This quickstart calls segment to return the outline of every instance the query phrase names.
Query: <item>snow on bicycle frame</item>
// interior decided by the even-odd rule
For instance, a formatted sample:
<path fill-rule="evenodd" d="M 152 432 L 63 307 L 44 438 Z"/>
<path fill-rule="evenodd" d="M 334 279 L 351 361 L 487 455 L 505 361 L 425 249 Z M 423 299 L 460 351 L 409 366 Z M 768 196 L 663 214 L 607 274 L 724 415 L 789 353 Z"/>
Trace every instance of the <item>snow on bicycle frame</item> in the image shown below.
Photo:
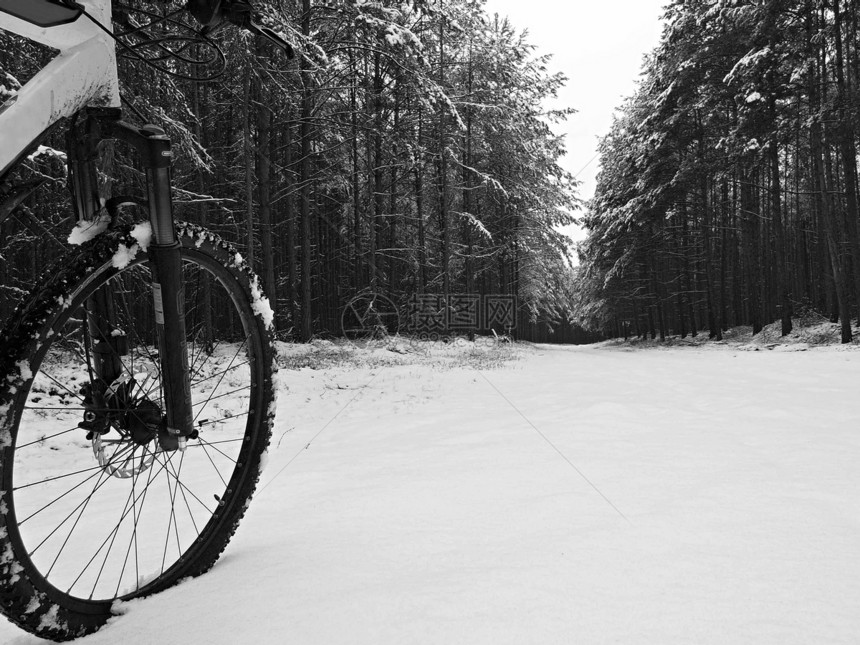
<path fill-rule="evenodd" d="M 44 132 L 60 119 L 72 115 L 86 106 L 116 107 L 120 105 L 115 46 L 111 34 L 111 0 L 80 0 L 81 9 L 57 0 L 0 0 L 0 28 L 58 50 L 59 54 L 0 108 L 0 130 L 4 142 L 0 146 L 0 178 L 25 154 Z"/>

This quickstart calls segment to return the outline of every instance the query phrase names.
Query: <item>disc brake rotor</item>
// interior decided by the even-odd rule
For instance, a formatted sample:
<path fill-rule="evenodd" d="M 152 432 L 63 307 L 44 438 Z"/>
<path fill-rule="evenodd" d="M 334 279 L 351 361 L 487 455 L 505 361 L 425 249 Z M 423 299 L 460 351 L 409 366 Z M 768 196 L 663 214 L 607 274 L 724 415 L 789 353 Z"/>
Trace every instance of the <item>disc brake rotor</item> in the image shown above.
<path fill-rule="evenodd" d="M 107 400 L 116 412 L 112 414 L 112 430 L 105 434 L 94 432 L 91 440 L 93 452 L 100 466 L 108 475 L 122 479 L 133 477 L 149 469 L 154 461 L 158 443 L 153 441 L 157 437 L 162 421 L 160 406 L 145 398 L 135 401 L 132 396 L 138 382 L 133 378 L 126 381 L 117 380 L 108 388 Z"/>
<path fill-rule="evenodd" d="M 153 451 L 145 446 L 140 446 L 126 438 L 118 439 L 110 439 L 96 433 L 92 439 L 92 449 L 99 464 L 108 475 L 122 479 L 130 478 L 146 471 L 153 463 L 155 456 Z"/>

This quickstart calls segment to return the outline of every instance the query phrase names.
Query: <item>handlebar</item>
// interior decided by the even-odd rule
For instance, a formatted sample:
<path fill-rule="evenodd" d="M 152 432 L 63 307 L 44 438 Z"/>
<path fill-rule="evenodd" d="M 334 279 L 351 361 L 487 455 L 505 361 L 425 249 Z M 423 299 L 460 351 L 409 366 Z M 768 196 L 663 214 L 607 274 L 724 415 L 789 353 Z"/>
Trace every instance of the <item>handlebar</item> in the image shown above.
<path fill-rule="evenodd" d="M 294 58 L 293 47 L 271 28 L 261 25 L 255 20 L 251 3 L 244 0 L 188 0 L 186 8 L 203 27 L 203 32 L 206 33 L 216 28 L 225 21 L 266 39 L 278 48 L 284 51 L 289 58 Z"/>

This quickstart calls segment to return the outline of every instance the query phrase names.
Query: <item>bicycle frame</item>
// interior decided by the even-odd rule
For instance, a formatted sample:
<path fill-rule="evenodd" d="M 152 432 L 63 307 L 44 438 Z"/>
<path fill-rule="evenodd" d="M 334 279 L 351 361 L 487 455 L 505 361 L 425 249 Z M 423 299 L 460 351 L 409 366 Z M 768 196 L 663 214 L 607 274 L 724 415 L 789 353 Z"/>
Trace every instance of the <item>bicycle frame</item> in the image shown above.
<path fill-rule="evenodd" d="M 69 181 L 77 219 L 94 220 L 103 209 L 98 187 L 96 165 L 99 143 L 106 139 L 122 140 L 138 150 L 147 179 L 149 218 L 154 233 L 149 255 L 153 276 L 153 293 L 165 405 L 165 433 L 160 439 L 164 449 L 184 448 L 185 440 L 193 431 L 180 265 L 179 242 L 176 235 L 172 207 L 170 168 L 172 157 L 169 138 L 156 126 L 135 127 L 120 120 L 119 97 L 115 45 L 110 34 L 95 24 L 93 20 L 111 30 L 111 0 L 83 0 L 82 4 L 93 21 L 83 14 L 73 23 L 43 28 L 5 13 L 0 13 L 0 27 L 12 32 L 60 50 L 59 54 L 0 109 L 0 131 L 4 136 L 4 144 L 0 149 L 0 179 L 18 161 L 49 128 L 62 118 L 80 114 L 85 117 L 72 124 L 69 135 Z M 89 302 L 91 336 L 95 338 L 115 338 L 113 329 L 101 329 L 98 324 L 110 327 L 113 319 L 111 293 L 97 293 Z M 105 389 L 110 385 L 118 373 L 119 339 L 114 347 L 99 347 L 105 343 L 93 343 L 94 371 Z M 97 400 L 95 408 L 106 407 Z M 94 392 L 93 396 L 98 399 L 102 393 Z"/>
<path fill-rule="evenodd" d="M 115 615 L 115 601 L 143 597 L 209 570 L 229 543 L 256 487 L 271 434 L 274 408 L 272 313 L 248 264 L 226 241 L 196 225 L 174 222 L 171 180 L 171 140 L 159 126 L 122 120 L 109 0 L 83 0 L 83 8 L 67 0 L 0 0 L 0 28 L 59 49 L 60 54 L 0 108 L 0 224 L 40 185 L 30 177 L 41 172 L 24 157 L 43 139 L 64 149 L 76 230 L 68 248 L 52 270 L 40 276 L 0 331 L 0 613 L 30 633 L 67 641 L 97 630 Z M 100 152 L 107 141 L 120 143 L 145 177 L 145 186 L 123 172 L 143 195 L 105 194 Z M 148 225 L 132 221 L 119 209 L 129 203 L 148 210 Z M 155 21 L 178 26 L 169 7 Z M 247 11 L 234 17 L 247 29 Z M 141 42 L 158 46 L 160 33 Z M 54 142 L 62 127 L 66 143 Z M 205 42 L 202 35 L 183 42 Z M 93 451 L 81 449 L 84 437 Z M 126 36 L 142 32 L 133 25 Z"/>
<path fill-rule="evenodd" d="M 0 28 L 58 50 L 59 54 L 33 78 L 21 88 L 17 95 L 0 107 L 0 129 L 3 133 L 3 144 L 0 148 L 0 178 L 20 158 L 45 131 L 62 118 L 71 116 L 86 106 L 120 107 L 116 60 L 115 44 L 109 34 L 98 27 L 93 21 L 82 15 L 73 23 L 43 28 L 5 13 L 0 13 Z M 88 15 L 110 30 L 111 24 L 111 0 L 80 0 Z"/>

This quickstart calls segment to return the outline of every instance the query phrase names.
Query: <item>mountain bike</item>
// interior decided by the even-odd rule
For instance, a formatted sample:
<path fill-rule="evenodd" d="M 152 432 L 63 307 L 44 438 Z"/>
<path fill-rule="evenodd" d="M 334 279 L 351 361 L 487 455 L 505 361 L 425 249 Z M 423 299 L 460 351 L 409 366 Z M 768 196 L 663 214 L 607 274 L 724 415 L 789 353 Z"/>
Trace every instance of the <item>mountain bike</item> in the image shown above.
<path fill-rule="evenodd" d="M 57 123 L 68 124 L 68 177 L 77 224 L 68 239 L 73 248 L 19 305 L 0 335 L 0 611 L 23 629 L 52 640 L 68 640 L 98 629 L 112 616 L 113 603 L 149 595 L 211 568 L 228 543 L 246 509 L 263 467 L 275 410 L 273 380 L 276 370 L 271 342 L 272 311 L 247 263 L 226 241 L 198 226 L 174 221 L 171 187 L 171 142 L 156 125 L 133 125 L 122 118 L 110 0 L 0 0 L 0 28 L 56 49 L 60 53 L 0 109 L 0 182 Z M 146 179 L 146 196 L 101 198 L 96 162 L 102 142 L 110 140 L 134 150 Z M 149 214 L 143 221 L 126 222 L 122 213 L 130 201 Z M 243 11 L 242 27 L 264 33 Z"/>

